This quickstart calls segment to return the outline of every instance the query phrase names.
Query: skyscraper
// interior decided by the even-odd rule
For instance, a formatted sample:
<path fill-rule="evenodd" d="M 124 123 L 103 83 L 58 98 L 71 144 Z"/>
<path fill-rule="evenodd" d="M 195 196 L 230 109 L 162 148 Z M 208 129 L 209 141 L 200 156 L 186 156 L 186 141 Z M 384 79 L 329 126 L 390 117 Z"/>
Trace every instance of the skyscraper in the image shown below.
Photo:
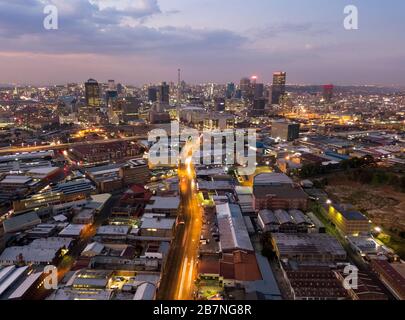
<path fill-rule="evenodd" d="M 331 102 L 332 98 L 333 98 L 333 94 L 334 86 L 332 84 L 328 84 L 323 86 L 323 98 L 325 102 Z"/>
<path fill-rule="evenodd" d="M 227 99 L 231 99 L 234 96 L 235 92 L 235 84 L 231 82 L 232 83 L 228 83 L 226 89 L 226 97 Z"/>
<path fill-rule="evenodd" d="M 108 88 L 105 93 L 107 107 L 111 107 L 113 103 L 113 101 L 117 99 L 118 97 L 118 93 L 116 89 L 115 81 L 113 80 L 108 80 Z"/>
<path fill-rule="evenodd" d="M 224 98 L 220 98 L 218 97 L 214 99 L 214 101 L 215 111 L 219 111 L 220 112 L 225 111 L 225 100 Z"/>
<path fill-rule="evenodd" d="M 178 69 L 178 75 L 177 92 L 177 104 L 179 105 L 180 102 L 182 98 L 182 91 L 181 74 L 181 69 Z"/>
<path fill-rule="evenodd" d="M 264 93 L 264 84 L 262 83 L 256 83 L 254 87 L 254 97 L 255 99 L 259 99 L 263 97 Z"/>
<path fill-rule="evenodd" d="M 123 94 L 125 89 L 123 85 L 120 83 L 118 83 L 116 87 L 117 91 L 119 95 Z"/>
<path fill-rule="evenodd" d="M 149 87 L 148 90 L 148 101 L 151 102 L 156 102 L 157 100 L 157 93 L 158 91 L 156 87 Z"/>
<path fill-rule="evenodd" d="M 99 108 L 101 105 L 100 91 L 100 87 L 97 81 L 93 79 L 89 79 L 85 84 L 85 93 L 86 105 L 91 108 Z"/>
<path fill-rule="evenodd" d="M 262 98 L 258 98 L 253 100 L 253 105 L 251 110 L 249 110 L 248 115 L 254 117 L 258 117 L 263 116 L 265 115 L 266 99 Z"/>
<path fill-rule="evenodd" d="M 280 99 L 284 96 L 285 92 L 286 78 L 286 72 L 275 72 L 273 75 L 272 96 L 271 103 L 274 104 L 278 104 L 280 103 Z"/>
<path fill-rule="evenodd" d="M 118 97 L 118 94 L 116 90 L 108 90 L 105 92 L 106 102 L 107 107 L 111 107 L 115 100 L 116 101 Z"/>
<path fill-rule="evenodd" d="M 272 123 L 271 136 L 272 138 L 277 139 L 283 141 L 293 141 L 299 138 L 300 128 L 300 124 L 298 123 L 293 123 L 285 121 L 275 121 Z"/>
<path fill-rule="evenodd" d="M 113 80 L 108 80 L 108 90 L 112 91 L 116 90 L 116 88 L 115 81 Z"/>
<path fill-rule="evenodd" d="M 250 79 L 245 77 L 240 80 L 240 88 L 242 95 L 243 98 L 247 97 L 249 95 L 251 88 L 251 81 Z"/>
<path fill-rule="evenodd" d="M 165 82 L 162 82 L 158 89 L 158 99 L 160 103 L 165 104 L 169 104 L 169 99 L 170 89 L 169 85 Z"/>

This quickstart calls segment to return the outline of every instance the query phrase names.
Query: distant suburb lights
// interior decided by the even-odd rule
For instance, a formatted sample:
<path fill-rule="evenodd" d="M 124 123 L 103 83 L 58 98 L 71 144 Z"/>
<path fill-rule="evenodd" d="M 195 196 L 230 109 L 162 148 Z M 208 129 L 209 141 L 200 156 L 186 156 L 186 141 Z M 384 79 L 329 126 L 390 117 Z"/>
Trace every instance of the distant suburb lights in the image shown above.
<path fill-rule="evenodd" d="M 348 5 L 344 7 L 343 14 L 344 12 L 345 16 L 343 23 L 344 29 L 349 30 L 359 30 L 359 17 L 358 19 L 359 12 L 357 6 L 353 5 Z M 43 12 L 45 15 L 43 22 L 43 25 L 46 30 L 58 30 L 58 8 L 54 5 L 45 5 Z"/>

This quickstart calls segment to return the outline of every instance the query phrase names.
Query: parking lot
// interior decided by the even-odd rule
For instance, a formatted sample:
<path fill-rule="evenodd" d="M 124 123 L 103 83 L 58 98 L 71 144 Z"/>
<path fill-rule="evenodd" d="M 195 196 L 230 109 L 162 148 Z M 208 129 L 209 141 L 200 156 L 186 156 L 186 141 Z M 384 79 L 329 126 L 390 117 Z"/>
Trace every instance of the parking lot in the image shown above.
<path fill-rule="evenodd" d="M 203 221 L 202 231 L 200 241 L 200 253 L 219 253 L 219 234 L 218 229 L 215 212 L 206 209 L 204 210 Z"/>

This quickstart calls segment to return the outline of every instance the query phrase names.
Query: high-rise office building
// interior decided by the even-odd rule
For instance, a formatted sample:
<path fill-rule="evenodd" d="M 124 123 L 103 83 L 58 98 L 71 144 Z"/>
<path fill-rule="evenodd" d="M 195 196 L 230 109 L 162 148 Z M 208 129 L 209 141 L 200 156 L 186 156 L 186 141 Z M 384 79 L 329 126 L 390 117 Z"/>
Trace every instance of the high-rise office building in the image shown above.
<path fill-rule="evenodd" d="M 114 102 L 118 97 L 118 93 L 116 89 L 115 80 L 108 80 L 108 87 L 106 91 L 105 92 L 105 98 L 107 107 L 112 107 L 112 106 Z"/>
<path fill-rule="evenodd" d="M 118 92 L 115 90 L 108 90 L 105 92 L 106 102 L 107 107 L 112 107 L 113 103 L 117 100 L 118 96 Z"/>
<path fill-rule="evenodd" d="M 158 91 L 156 87 L 149 87 L 148 90 L 148 101 L 151 102 L 156 102 L 157 100 L 157 95 Z"/>
<path fill-rule="evenodd" d="M 116 87 L 117 91 L 119 95 L 124 94 L 125 89 L 123 85 L 120 83 L 118 83 Z"/>
<path fill-rule="evenodd" d="M 85 93 L 86 105 L 91 108 L 99 108 L 101 105 L 100 90 L 101 92 L 100 87 L 97 81 L 93 79 L 89 79 L 85 84 Z"/>
<path fill-rule="evenodd" d="M 264 84 L 262 83 L 256 83 L 254 87 L 254 97 L 255 99 L 259 99 L 263 97 L 264 95 Z"/>
<path fill-rule="evenodd" d="M 271 103 L 274 104 L 280 104 L 281 98 L 285 95 L 286 77 L 286 72 L 275 72 L 273 75 L 272 96 Z"/>
<path fill-rule="evenodd" d="M 275 121 L 272 123 L 271 136 L 272 138 L 281 140 L 282 141 L 293 141 L 299 138 L 300 127 L 300 123 L 294 123 L 283 121 Z"/>
<path fill-rule="evenodd" d="M 233 98 L 233 97 L 235 93 L 235 84 L 231 82 L 232 83 L 228 83 L 226 89 L 226 98 L 229 99 Z"/>
<path fill-rule="evenodd" d="M 266 99 L 263 98 L 253 99 L 253 104 L 252 108 L 248 113 L 249 116 L 256 117 L 264 116 L 265 115 Z"/>
<path fill-rule="evenodd" d="M 332 84 L 328 84 L 323 86 L 323 98 L 325 102 L 331 102 L 331 101 L 333 97 L 334 86 Z"/>
<path fill-rule="evenodd" d="M 214 100 L 215 110 L 220 112 L 225 111 L 225 99 L 223 98 L 215 98 Z"/>
<path fill-rule="evenodd" d="M 235 90 L 234 98 L 237 99 L 241 99 L 242 97 L 242 91 L 240 89 L 236 89 L 238 90 Z"/>
<path fill-rule="evenodd" d="M 166 82 L 162 82 L 158 89 L 158 101 L 163 104 L 169 104 L 170 94 L 170 87 Z"/>
<path fill-rule="evenodd" d="M 113 80 L 108 80 L 108 90 L 111 91 L 115 91 L 116 89 L 115 81 Z"/>
<path fill-rule="evenodd" d="M 243 99 L 244 98 L 248 96 L 251 90 L 251 81 L 250 79 L 245 77 L 240 80 L 240 88 Z"/>

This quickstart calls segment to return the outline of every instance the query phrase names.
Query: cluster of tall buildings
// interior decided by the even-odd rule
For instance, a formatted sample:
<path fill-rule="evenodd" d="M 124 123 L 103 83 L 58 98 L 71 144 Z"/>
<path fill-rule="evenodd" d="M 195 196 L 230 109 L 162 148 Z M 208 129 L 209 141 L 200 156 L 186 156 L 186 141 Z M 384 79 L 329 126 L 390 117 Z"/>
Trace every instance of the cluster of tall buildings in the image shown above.
<path fill-rule="evenodd" d="M 216 87 L 213 83 L 209 93 L 214 105 L 214 111 L 223 112 L 226 110 L 227 101 L 233 101 L 238 100 L 243 101 L 248 112 L 248 115 L 253 117 L 265 115 L 265 111 L 268 106 L 281 104 L 286 94 L 286 72 L 277 72 L 273 74 L 273 85 L 267 86 L 263 83 L 259 83 L 256 76 L 241 78 L 239 85 L 231 82 L 226 85 L 223 94 L 218 94 Z M 89 79 L 84 86 L 86 118 L 91 121 L 100 121 L 95 118 L 98 110 L 106 110 L 110 124 L 118 124 L 123 121 L 123 107 L 129 103 L 120 101 L 120 84 L 116 85 L 114 80 L 109 80 L 106 87 L 93 79 Z M 147 86 L 146 90 L 144 102 L 150 106 L 150 110 L 147 120 L 153 123 L 166 123 L 172 119 L 174 115 L 169 115 L 169 111 L 174 105 L 174 100 L 178 110 L 183 101 L 194 104 L 194 98 L 192 94 L 185 95 L 188 90 L 184 81 L 179 78 L 179 83 L 176 85 L 163 82 L 158 85 Z M 179 116 L 179 110 L 176 111 L 177 119 Z M 177 97 L 174 96 L 174 92 L 177 92 Z"/>

